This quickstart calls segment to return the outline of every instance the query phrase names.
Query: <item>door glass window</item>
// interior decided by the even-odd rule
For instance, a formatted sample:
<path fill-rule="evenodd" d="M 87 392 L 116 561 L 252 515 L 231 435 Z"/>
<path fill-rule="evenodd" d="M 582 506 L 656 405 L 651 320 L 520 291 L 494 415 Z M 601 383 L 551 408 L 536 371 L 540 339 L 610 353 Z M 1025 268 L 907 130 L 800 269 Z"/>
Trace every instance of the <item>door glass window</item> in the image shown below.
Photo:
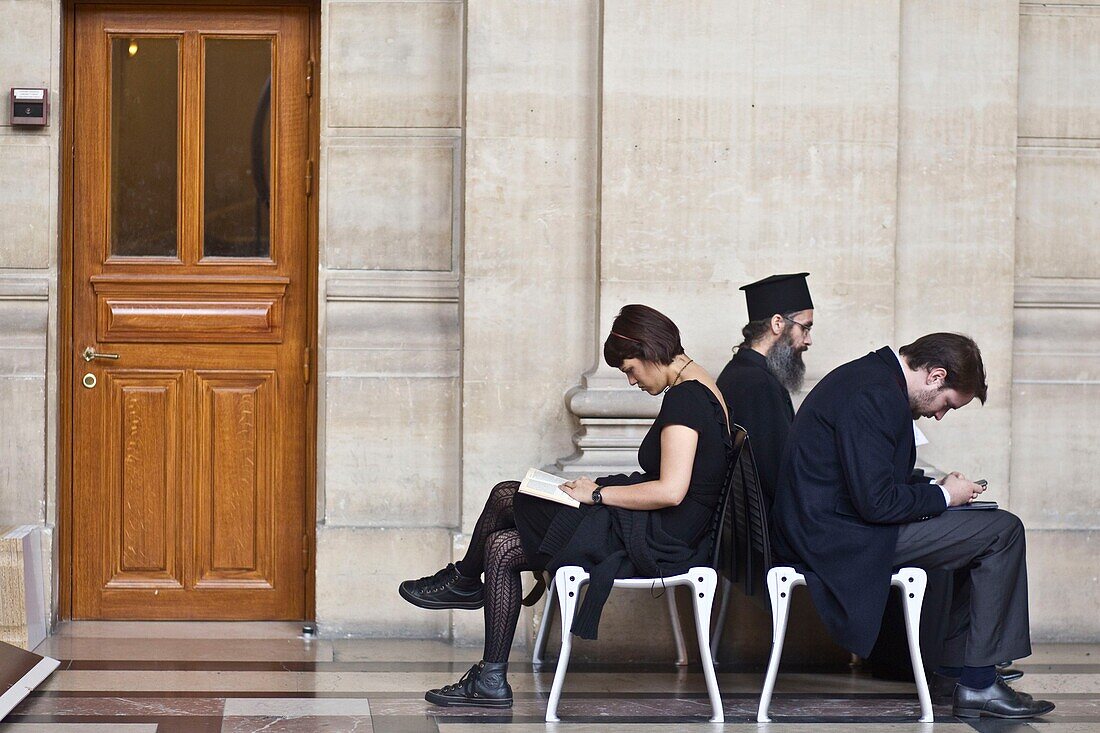
<path fill-rule="evenodd" d="M 110 251 L 113 256 L 177 257 L 178 225 L 177 205 L 178 137 L 178 38 L 114 37 L 111 42 L 110 159 Z"/>
<path fill-rule="evenodd" d="M 203 257 L 270 257 L 271 184 L 270 173 L 271 40 L 262 39 L 207 38 L 205 44 L 204 203 Z"/>

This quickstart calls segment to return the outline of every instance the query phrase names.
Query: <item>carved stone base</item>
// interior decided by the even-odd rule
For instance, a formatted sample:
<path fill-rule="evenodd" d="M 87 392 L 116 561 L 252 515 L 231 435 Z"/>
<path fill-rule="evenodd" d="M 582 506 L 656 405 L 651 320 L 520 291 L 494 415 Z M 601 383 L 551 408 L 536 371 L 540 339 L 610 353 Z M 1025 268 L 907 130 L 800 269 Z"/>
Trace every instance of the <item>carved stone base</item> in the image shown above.
<path fill-rule="evenodd" d="M 566 478 L 575 478 L 584 474 L 592 478 L 605 475 L 638 471 L 637 454 L 638 447 L 660 409 L 662 397 L 655 398 L 635 388 L 625 387 L 622 375 L 604 367 L 584 376 L 581 385 L 570 390 L 565 397 L 571 412 L 579 418 L 581 428 L 572 438 L 577 450 L 572 454 L 543 469 Z"/>

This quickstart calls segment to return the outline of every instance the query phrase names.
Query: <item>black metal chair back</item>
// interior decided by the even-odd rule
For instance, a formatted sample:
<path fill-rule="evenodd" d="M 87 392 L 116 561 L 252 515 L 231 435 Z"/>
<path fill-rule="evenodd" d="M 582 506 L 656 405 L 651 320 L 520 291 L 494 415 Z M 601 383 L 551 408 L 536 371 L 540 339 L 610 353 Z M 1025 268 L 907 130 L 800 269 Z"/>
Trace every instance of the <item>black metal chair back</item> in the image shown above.
<path fill-rule="evenodd" d="M 725 545 L 724 537 L 729 534 L 731 496 L 734 485 L 735 473 L 743 449 L 747 444 L 747 432 L 741 426 L 733 425 L 731 435 L 732 449 L 722 492 L 713 519 L 710 535 L 712 545 L 710 566 L 721 574 L 724 566 L 723 557 Z"/>
<path fill-rule="evenodd" d="M 735 451 L 736 459 L 732 467 L 730 479 L 730 499 L 728 507 L 728 517 L 723 523 L 722 546 L 719 570 L 732 582 L 741 584 L 745 594 L 765 606 L 769 603 L 767 596 L 765 578 L 773 563 L 768 524 L 768 505 L 759 480 L 750 440 L 744 429 L 737 426 L 742 445 Z"/>

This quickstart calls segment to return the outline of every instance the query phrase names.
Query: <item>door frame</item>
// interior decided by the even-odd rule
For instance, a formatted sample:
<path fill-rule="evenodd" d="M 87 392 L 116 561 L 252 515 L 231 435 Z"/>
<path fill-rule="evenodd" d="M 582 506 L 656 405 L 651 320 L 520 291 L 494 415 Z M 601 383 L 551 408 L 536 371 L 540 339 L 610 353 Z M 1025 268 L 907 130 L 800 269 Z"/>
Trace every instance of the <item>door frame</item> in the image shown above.
<path fill-rule="evenodd" d="M 75 149 L 74 117 L 75 87 L 75 19 L 78 6 L 104 4 L 103 0 L 63 0 L 61 19 L 61 124 L 59 198 L 58 362 L 57 548 L 57 620 L 72 619 L 74 498 L 73 493 L 73 398 L 76 385 L 72 367 L 74 346 L 72 342 L 75 178 L 73 168 Z M 312 93 L 308 101 L 307 132 L 314 186 L 307 199 L 306 316 L 311 378 L 306 386 L 305 514 L 308 569 L 305 578 L 305 621 L 315 619 L 317 478 L 318 320 L 319 203 L 320 99 L 320 51 L 321 29 L 320 0 L 174 0 L 108 0 L 111 5 L 162 7 L 207 6 L 254 8 L 288 6 L 303 6 L 309 9 L 309 53 L 312 78 Z"/>

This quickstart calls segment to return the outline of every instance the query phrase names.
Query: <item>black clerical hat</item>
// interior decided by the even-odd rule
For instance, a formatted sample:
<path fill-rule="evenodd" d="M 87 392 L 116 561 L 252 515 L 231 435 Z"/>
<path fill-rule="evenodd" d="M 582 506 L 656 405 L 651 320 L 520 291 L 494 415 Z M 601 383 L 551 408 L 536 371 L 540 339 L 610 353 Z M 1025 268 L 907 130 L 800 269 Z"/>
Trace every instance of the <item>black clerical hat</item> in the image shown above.
<path fill-rule="evenodd" d="M 785 314 L 814 308 L 810 295 L 806 279 L 809 273 L 801 273 L 774 275 L 739 288 L 745 291 L 749 320 L 754 321 L 769 318 L 775 314 Z"/>

